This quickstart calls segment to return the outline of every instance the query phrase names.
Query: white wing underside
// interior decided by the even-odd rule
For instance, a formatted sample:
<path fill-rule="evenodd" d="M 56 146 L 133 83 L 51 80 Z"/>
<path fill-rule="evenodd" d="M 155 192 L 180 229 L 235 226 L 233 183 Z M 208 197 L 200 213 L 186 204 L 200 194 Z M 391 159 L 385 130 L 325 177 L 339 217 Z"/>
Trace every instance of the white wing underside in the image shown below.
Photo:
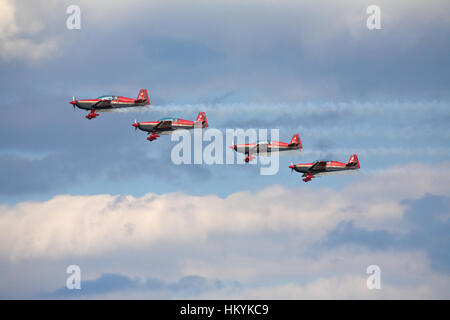
<path fill-rule="evenodd" d="M 326 176 L 333 175 L 354 175 L 359 174 L 359 170 L 344 170 L 340 171 L 322 172 L 313 175 L 316 177 Z"/>
<path fill-rule="evenodd" d="M 108 109 L 96 109 L 95 112 L 125 112 L 123 113 L 132 112 L 145 112 L 150 110 L 150 106 L 149 106 L 145 105 L 147 106 L 142 106 L 124 107 L 116 107 Z"/>
<path fill-rule="evenodd" d="M 256 153 L 257 149 L 258 148 L 254 147 L 253 148 L 249 150 L 249 154 L 251 154 L 261 156 L 272 156 L 270 155 L 276 156 L 278 153 L 278 156 L 294 155 L 301 151 L 302 150 L 296 150 L 274 149 L 276 148 L 271 149 L 271 152 L 265 152 L 261 151 L 261 149 L 264 150 L 264 148 L 261 148 L 259 152 L 260 153 Z"/>

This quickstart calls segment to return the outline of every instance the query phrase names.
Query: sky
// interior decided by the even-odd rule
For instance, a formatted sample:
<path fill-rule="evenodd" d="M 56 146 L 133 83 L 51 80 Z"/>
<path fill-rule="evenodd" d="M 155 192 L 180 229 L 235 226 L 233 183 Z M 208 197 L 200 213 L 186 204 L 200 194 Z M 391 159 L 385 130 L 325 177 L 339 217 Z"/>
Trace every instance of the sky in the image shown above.
<path fill-rule="evenodd" d="M 0 298 L 5 299 L 261 299 L 450 299 L 450 80 L 449 1 L 321 1 L 174 1 L 57 1 L 0 0 Z M 176 143 L 167 135 L 149 143 L 143 131 L 135 131 L 131 123 L 173 117 L 194 120 L 200 110 L 207 113 L 210 129 L 278 129 L 280 141 L 289 141 L 295 132 L 301 135 L 303 150 L 280 157 L 279 170 L 275 175 L 260 175 L 260 160 L 250 164 L 173 164 L 170 155 Z M 111 94 L 135 98 L 142 87 L 148 89 L 151 107 L 105 113 L 92 120 L 85 119 L 86 111 L 72 108 L 72 96 L 82 99 Z M 287 167 L 291 164 L 326 159 L 346 162 L 352 153 L 358 154 L 361 167 L 359 174 L 319 177 L 306 184 Z M 66 289 L 67 266 L 78 265 L 81 271 L 81 290 Z M 368 30 L 366 7 L 375 4 L 381 9 L 381 29 Z M 367 289 L 367 266 L 378 265 L 381 271 L 381 289 Z M 77 4 L 81 11 L 81 29 L 67 29 L 68 6 Z"/>

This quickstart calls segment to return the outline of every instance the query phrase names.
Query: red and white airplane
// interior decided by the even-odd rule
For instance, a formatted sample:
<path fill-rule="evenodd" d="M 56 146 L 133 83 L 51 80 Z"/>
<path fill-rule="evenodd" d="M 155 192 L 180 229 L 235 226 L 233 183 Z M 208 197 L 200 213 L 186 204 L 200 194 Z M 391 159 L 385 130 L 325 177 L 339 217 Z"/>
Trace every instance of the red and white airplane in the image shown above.
<path fill-rule="evenodd" d="M 299 172 L 304 174 L 301 176 L 305 178 L 301 179 L 305 182 L 312 181 L 310 180 L 316 176 L 319 176 L 329 174 L 350 170 L 356 170 L 360 169 L 360 166 L 358 158 L 356 154 L 351 154 L 350 158 L 348 163 L 346 163 L 335 161 L 328 161 L 320 160 L 313 163 L 293 164 L 289 167 L 290 169 Z"/>
<path fill-rule="evenodd" d="M 90 110 L 92 111 L 85 117 L 90 120 L 100 115 L 94 112 L 97 110 L 101 112 L 108 111 L 119 108 L 124 108 L 141 106 L 150 105 L 148 93 L 146 89 L 141 89 L 136 99 L 119 96 L 108 95 L 104 95 L 99 97 L 95 99 L 90 99 L 78 100 L 74 97 L 70 104 L 84 110 Z"/>
<path fill-rule="evenodd" d="M 145 122 L 136 122 L 131 125 L 138 129 L 149 132 L 150 134 L 147 140 L 152 141 L 157 139 L 162 134 L 170 134 L 174 131 L 178 129 L 185 129 L 204 128 L 208 127 L 207 117 L 205 112 L 200 112 L 197 117 L 196 121 L 193 121 L 176 118 L 163 118 L 157 121 Z"/>
<path fill-rule="evenodd" d="M 298 150 L 302 149 L 302 143 L 299 134 L 294 134 L 290 142 L 290 143 L 283 142 L 277 141 L 259 141 L 255 143 L 245 144 L 236 144 L 229 147 L 237 152 L 242 153 L 248 156 L 243 161 L 248 162 L 256 158 L 252 155 L 268 155 L 274 152 L 278 152 L 294 150 Z"/>

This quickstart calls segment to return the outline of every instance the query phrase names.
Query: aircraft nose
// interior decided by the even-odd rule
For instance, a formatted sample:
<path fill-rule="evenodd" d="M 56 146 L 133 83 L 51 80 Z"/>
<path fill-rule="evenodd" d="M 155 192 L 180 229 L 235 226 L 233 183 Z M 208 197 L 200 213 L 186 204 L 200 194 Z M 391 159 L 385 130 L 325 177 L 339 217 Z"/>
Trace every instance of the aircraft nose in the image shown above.
<path fill-rule="evenodd" d="M 289 168 L 294 169 L 294 165 L 290 165 Z"/>
<path fill-rule="evenodd" d="M 232 145 L 231 147 L 230 145 L 230 148 L 236 150 L 237 146 L 236 148 L 236 145 Z"/>
<path fill-rule="evenodd" d="M 70 104 L 74 105 L 78 102 L 74 100 L 75 101 L 70 101 Z"/>
<path fill-rule="evenodd" d="M 140 125 L 137 123 L 133 123 L 132 125 L 133 127 L 137 127 Z"/>

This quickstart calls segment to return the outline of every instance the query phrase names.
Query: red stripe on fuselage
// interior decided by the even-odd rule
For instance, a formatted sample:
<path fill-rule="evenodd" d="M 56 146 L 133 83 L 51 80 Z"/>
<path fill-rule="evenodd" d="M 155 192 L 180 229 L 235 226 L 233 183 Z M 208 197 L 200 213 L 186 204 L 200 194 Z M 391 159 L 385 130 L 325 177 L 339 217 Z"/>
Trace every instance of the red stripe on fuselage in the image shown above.
<path fill-rule="evenodd" d="M 172 122 L 172 125 L 194 125 L 194 121 L 185 120 L 183 119 L 178 119 L 178 121 L 176 122 Z M 152 121 L 148 122 L 141 122 L 139 123 L 144 125 L 147 124 L 155 124 L 155 125 L 161 122 L 162 121 Z"/>

